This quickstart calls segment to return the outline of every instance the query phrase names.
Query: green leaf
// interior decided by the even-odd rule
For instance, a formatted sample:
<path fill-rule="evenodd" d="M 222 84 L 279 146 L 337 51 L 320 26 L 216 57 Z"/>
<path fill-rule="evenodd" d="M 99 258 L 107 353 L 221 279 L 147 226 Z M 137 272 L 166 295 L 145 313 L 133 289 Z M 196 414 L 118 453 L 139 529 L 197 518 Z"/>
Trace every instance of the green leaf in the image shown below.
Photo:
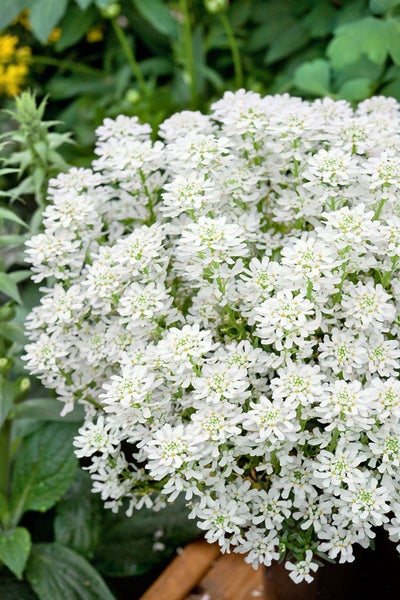
<path fill-rule="evenodd" d="M 370 16 L 368 16 L 353 23 L 347 24 L 340 27 L 336 30 L 334 38 L 327 48 L 327 56 L 331 59 L 333 67 L 339 69 L 357 61 L 364 54 L 374 63 L 381 64 L 385 61 L 388 53 L 388 38 L 391 28 L 387 21 Z"/>
<path fill-rule="evenodd" d="M 22 302 L 16 283 L 15 283 L 8 273 L 0 272 L 0 292 L 5 295 L 11 298 L 18 303 L 21 304 Z"/>
<path fill-rule="evenodd" d="M 3 424 L 7 418 L 12 407 L 16 392 L 14 383 L 8 380 L 2 375 L 0 375 L 0 428 Z M 6 324 L 2 324 L 2 327 Z"/>
<path fill-rule="evenodd" d="M 29 5 L 29 0 L 2 0 L 0 14 L 0 30 L 5 29 L 18 15 L 21 12 Z"/>
<path fill-rule="evenodd" d="M 266 64 L 270 64 L 277 61 L 285 58 L 297 51 L 308 43 L 309 39 L 308 31 L 302 22 L 299 21 L 281 33 L 272 44 L 266 55 L 265 60 Z"/>
<path fill-rule="evenodd" d="M 355 79 L 345 82 L 341 87 L 338 92 L 339 97 L 349 101 L 358 101 L 366 99 L 370 96 L 371 88 L 371 80 L 367 78 L 355 78 Z"/>
<path fill-rule="evenodd" d="M 396 19 L 388 19 L 387 23 L 388 31 L 388 43 L 389 53 L 393 61 L 396 65 L 400 65 L 400 21 Z"/>
<path fill-rule="evenodd" d="M 57 52 L 63 51 L 80 41 L 95 20 L 96 16 L 96 10 L 92 7 L 89 11 L 84 9 L 88 7 L 81 7 L 82 11 L 78 7 L 70 6 L 67 11 L 61 24 L 61 35 L 54 46 Z"/>
<path fill-rule="evenodd" d="M 178 35 L 178 27 L 176 22 L 166 5 L 160 0 L 133 0 L 135 6 L 138 11 L 145 20 L 148 21 L 155 30 L 173 39 L 177 39 Z"/>
<path fill-rule="evenodd" d="M 77 423 L 82 423 L 84 416 L 84 411 L 82 405 L 76 405 L 72 411 L 61 417 L 60 413 L 63 408 L 59 401 L 52 398 L 33 398 L 16 404 L 13 408 L 12 413 L 12 419 L 30 418 L 49 421 L 57 421 Z"/>
<path fill-rule="evenodd" d="M 8 273 L 9 277 L 16 283 L 19 283 L 26 280 L 30 278 L 31 274 L 32 274 L 30 270 L 25 269 L 23 270 L 18 270 Z"/>
<path fill-rule="evenodd" d="M 12 512 L 18 516 L 22 515 L 26 510 L 35 510 L 43 512 L 52 507 L 67 489 L 74 475 L 77 462 L 73 450 L 72 442 L 76 429 L 76 425 L 68 423 L 46 423 L 39 428 L 31 435 L 27 437 L 19 448 L 15 460 L 12 477 L 12 489 L 11 500 Z"/>
<path fill-rule="evenodd" d="M 91 479 L 88 473 L 78 468 L 74 481 L 58 503 L 56 509 L 56 517 L 54 523 L 54 531 L 56 541 L 69 547 L 88 558 L 92 558 L 100 535 L 103 506 L 99 495 L 91 492 L 92 484 Z"/>
<path fill-rule="evenodd" d="M 92 562 L 103 575 L 114 576 L 129 576 L 142 574 L 150 571 L 157 565 L 164 563 L 176 552 L 176 548 L 199 536 L 200 532 L 194 521 L 187 518 L 188 512 L 183 499 L 179 498 L 174 503 L 157 512 L 144 508 L 134 512 L 132 517 L 128 518 L 122 513 L 115 515 L 107 510 L 103 520 L 103 530 Z M 158 540 L 166 546 L 164 551 L 155 551 L 153 547 L 155 540 L 155 531 L 163 531 L 163 536 Z"/>
<path fill-rule="evenodd" d="M 303 64 L 296 69 L 294 77 L 295 85 L 301 90 L 314 95 L 319 96 L 330 95 L 330 69 L 329 62 L 323 59 L 316 59 L 314 60 Z"/>
<path fill-rule="evenodd" d="M 53 543 L 51 544 L 34 544 L 27 566 L 27 577 L 29 581 L 40 600 L 116 600 L 99 574 L 82 556 L 61 544 Z"/>
<path fill-rule="evenodd" d="M 18 527 L 14 529 L 0 532 L 0 560 L 15 574 L 18 579 L 21 579 L 31 548 L 31 540 L 29 532 L 26 528 Z"/>
<path fill-rule="evenodd" d="M 8 209 L 1 207 L 0 208 L 0 219 L 2 219 L 12 221 L 17 223 L 23 226 L 24 227 L 28 227 L 24 221 L 17 216 L 14 212 Z"/>
<path fill-rule="evenodd" d="M 65 13 L 68 2 L 68 0 L 34 0 L 34 2 L 29 2 L 30 8 L 30 22 L 34 36 L 43 44 L 46 42 L 52 30 L 59 22 Z"/>
<path fill-rule="evenodd" d="M 2 323 L 1 328 L 1 335 L 6 339 L 17 344 L 21 345 L 25 345 L 28 341 L 24 333 L 23 327 L 17 324 L 11 323 Z"/>
<path fill-rule="evenodd" d="M 369 5 L 370 11 L 375 14 L 382 14 L 395 7 L 400 4 L 400 0 L 370 0 Z"/>
<path fill-rule="evenodd" d="M 25 236 L 19 235 L 15 235 L 9 234 L 11 235 L 6 235 L 0 236 L 0 247 L 10 247 L 22 245 L 26 240 L 27 239 Z"/>

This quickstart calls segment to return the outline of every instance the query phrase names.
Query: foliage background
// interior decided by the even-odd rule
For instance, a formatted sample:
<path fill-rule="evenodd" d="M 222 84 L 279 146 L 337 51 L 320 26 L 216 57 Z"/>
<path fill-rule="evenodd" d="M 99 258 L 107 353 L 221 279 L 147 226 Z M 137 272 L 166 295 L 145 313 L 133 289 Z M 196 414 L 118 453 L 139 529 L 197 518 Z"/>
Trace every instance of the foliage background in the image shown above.
<path fill-rule="evenodd" d="M 46 204 L 46 189 L 49 178 L 68 164 L 83 165 L 90 163 L 95 129 L 104 118 L 121 114 L 134 115 L 155 127 L 173 112 L 186 109 L 206 111 L 210 103 L 226 90 L 243 87 L 265 94 L 288 93 L 309 98 L 328 96 L 354 103 L 375 94 L 391 95 L 400 100 L 400 0 L 143 0 L 2 0 L 0 14 L 0 107 L 12 110 L 1 114 L 0 227 L 0 498 L 0 597 L 6 599 L 110 600 L 136 597 L 175 552 L 176 547 L 197 534 L 193 524 L 185 525 L 180 504 L 155 515 L 145 509 L 130 519 L 104 511 L 99 498 L 91 494 L 88 479 L 78 468 L 70 443 L 82 417 L 78 411 L 61 420 L 56 400 L 25 374 L 20 357 L 24 347 L 23 319 L 39 298 L 38 288 L 28 281 L 29 273 L 23 263 L 23 242 L 41 227 L 41 213 Z M 33 89 L 37 98 L 25 94 L 14 104 L 13 96 L 25 89 Z M 164 548 L 155 551 L 161 530 Z M 40 100 L 49 95 L 48 107 Z"/>

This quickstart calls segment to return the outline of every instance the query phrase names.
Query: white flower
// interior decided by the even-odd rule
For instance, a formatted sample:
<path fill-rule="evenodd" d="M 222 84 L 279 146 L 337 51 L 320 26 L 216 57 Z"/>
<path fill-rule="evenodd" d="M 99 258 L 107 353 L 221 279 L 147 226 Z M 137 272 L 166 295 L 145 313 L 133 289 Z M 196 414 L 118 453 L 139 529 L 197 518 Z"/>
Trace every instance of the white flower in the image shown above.
<path fill-rule="evenodd" d="M 299 583 L 304 580 L 309 584 L 314 578 L 312 572 L 317 571 L 318 567 L 318 563 L 312 562 L 313 554 L 311 550 L 307 550 L 305 554 L 304 560 L 299 561 L 295 564 L 289 561 L 285 562 L 285 568 L 290 571 L 290 577 L 295 583 Z"/>

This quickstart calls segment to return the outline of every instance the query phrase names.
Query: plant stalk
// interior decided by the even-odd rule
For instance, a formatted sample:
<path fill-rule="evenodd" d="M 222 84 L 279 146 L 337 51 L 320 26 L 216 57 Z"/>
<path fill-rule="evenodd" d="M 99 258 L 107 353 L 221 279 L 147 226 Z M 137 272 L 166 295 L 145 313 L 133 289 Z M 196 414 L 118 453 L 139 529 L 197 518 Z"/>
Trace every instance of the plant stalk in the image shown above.
<path fill-rule="evenodd" d="M 141 71 L 133 51 L 129 42 L 123 30 L 115 18 L 111 20 L 114 31 L 119 41 L 127 59 L 129 65 L 133 74 L 137 81 L 138 85 L 142 92 L 146 95 L 147 93 L 147 89 L 146 82 Z"/>
<path fill-rule="evenodd" d="M 228 18 L 224 12 L 220 14 L 221 21 L 225 31 L 231 51 L 234 69 L 235 81 L 235 85 L 239 90 L 243 85 L 243 73 L 241 59 L 239 50 L 231 24 Z"/>
<path fill-rule="evenodd" d="M 193 107 L 197 106 L 197 92 L 195 74 L 195 69 L 193 49 L 189 7 L 187 0 L 180 0 L 180 7 L 183 17 L 183 42 L 186 59 L 187 71 L 189 78 L 189 84 Z"/>

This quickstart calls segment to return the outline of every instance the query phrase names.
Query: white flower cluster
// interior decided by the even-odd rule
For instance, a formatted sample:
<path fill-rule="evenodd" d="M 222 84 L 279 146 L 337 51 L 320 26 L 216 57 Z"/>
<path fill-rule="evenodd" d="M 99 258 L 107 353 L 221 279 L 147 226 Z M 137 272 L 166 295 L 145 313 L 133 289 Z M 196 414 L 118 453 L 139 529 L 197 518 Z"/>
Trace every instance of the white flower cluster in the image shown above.
<path fill-rule="evenodd" d="M 75 441 L 77 456 L 87 459 L 94 489 L 114 511 L 128 500 L 129 511 L 159 502 L 160 492 L 171 502 L 181 493 L 209 542 L 218 541 L 224 551 L 243 552 L 254 566 L 285 556 L 293 580 L 311 580 L 318 556 L 352 562 L 354 543 L 369 546 L 376 526 L 383 526 L 395 542 L 400 541 L 400 258 L 400 107 L 393 99 L 377 97 L 362 102 L 355 111 L 345 101 L 319 100 L 309 102 L 286 95 L 263 97 L 243 90 L 227 94 L 212 106 L 211 116 L 185 110 L 162 123 L 158 141 L 152 143 L 150 127 L 123 115 L 100 126 L 93 169 L 73 169 L 50 182 L 50 202 L 44 213 L 44 231 L 27 244 L 35 281 L 46 281 L 41 303 L 28 317 L 27 368 L 55 391 L 68 412 L 76 401 L 86 406 L 86 419 Z"/>

